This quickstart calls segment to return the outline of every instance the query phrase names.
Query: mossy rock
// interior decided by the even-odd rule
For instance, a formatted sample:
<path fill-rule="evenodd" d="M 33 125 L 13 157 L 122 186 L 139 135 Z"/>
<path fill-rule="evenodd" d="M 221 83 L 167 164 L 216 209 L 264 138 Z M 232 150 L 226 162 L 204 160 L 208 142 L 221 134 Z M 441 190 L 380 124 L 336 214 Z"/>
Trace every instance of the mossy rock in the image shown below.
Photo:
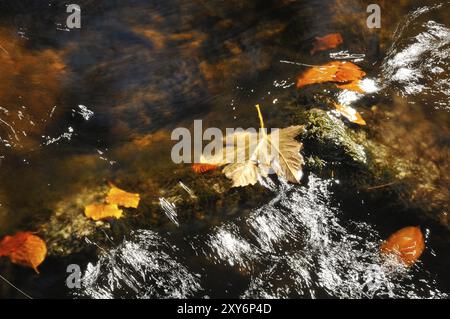
<path fill-rule="evenodd" d="M 307 157 L 311 157 L 316 159 L 315 161 L 319 166 L 323 166 L 323 162 L 341 162 L 347 165 L 358 166 L 367 166 L 367 156 L 364 147 L 359 143 L 355 133 L 344 124 L 340 119 L 321 109 L 310 109 L 312 110 L 298 112 L 296 115 L 296 121 L 304 125 L 306 129 L 301 138 L 304 144 L 304 152 Z"/>

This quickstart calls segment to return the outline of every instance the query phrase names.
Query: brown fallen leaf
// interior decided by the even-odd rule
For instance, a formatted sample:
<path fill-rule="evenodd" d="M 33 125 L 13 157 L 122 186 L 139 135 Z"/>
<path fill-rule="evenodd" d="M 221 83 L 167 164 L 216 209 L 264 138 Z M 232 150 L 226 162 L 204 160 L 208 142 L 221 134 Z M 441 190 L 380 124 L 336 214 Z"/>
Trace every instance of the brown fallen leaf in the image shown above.
<path fill-rule="evenodd" d="M 361 125 L 366 125 L 365 121 L 359 113 L 355 110 L 352 107 L 339 104 L 335 104 L 335 107 L 338 112 L 342 115 L 347 118 L 350 122 Z"/>
<path fill-rule="evenodd" d="M 240 187 L 256 184 L 260 177 L 266 177 L 270 174 L 274 173 L 293 183 L 299 183 L 302 176 L 302 172 L 303 158 L 300 153 L 302 144 L 294 138 L 304 131 L 304 126 L 291 126 L 268 134 L 262 129 L 262 133 L 241 132 L 235 133 L 229 138 L 225 138 L 236 142 L 224 145 L 222 153 L 210 158 L 206 157 L 202 157 L 202 162 L 213 165 L 224 166 L 223 172 L 227 178 L 231 179 L 233 183 L 232 187 Z M 261 128 L 264 129 L 264 125 L 261 113 L 258 105 L 256 105 L 261 124 Z"/>
<path fill-rule="evenodd" d="M 411 266 L 419 259 L 425 248 L 425 243 L 423 235 L 419 227 L 407 227 L 398 231 L 393 234 L 381 245 L 380 250 L 382 254 L 387 255 L 393 255 L 396 257 L 407 266 Z"/>
<path fill-rule="evenodd" d="M 107 196 L 106 201 L 109 204 L 116 204 L 116 205 L 128 208 L 137 208 L 139 204 L 140 200 L 140 195 L 136 193 L 130 193 L 123 190 L 113 185 L 111 185 L 111 189 L 109 191 Z"/>
<path fill-rule="evenodd" d="M 351 62 L 343 61 L 333 61 L 324 65 L 312 67 L 303 73 L 299 78 L 297 82 L 297 89 L 307 85 L 324 83 L 329 82 L 335 83 L 339 88 L 353 90 L 362 93 L 363 91 L 359 86 L 359 81 L 367 74 L 356 65 Z"/>
<path fill-rule="evenodd" d="M 120 219 L 123 215 L 123 210 L 119 209 L 117 205 L 115 204 L 93 204 L 85 206 L 85 216 L 92 219 L 96 221 L 108 218 L 113 218 Z"/>
<path fill-rule="evenodd" d="M 200 164 L 194 164 L 192 165 L 192 169 L 194 172 L 199 174 L 214 170 L 218 168 L 219 167 L 218 165 L 208 164 L 204 164 L 198 163 Z"/>
<path fill-rule="evenodd" d="M 343 39 L 340 33 L 331 33 L 333 34 L 329 34 L 322 37 L 316 37 L 315 40 L 313 49 L 309 52 L 313 55 L 317 52 L 335 48 L 341 44 L 343 43 Z"/>
<path fill-rule="evenodd" d="M 0 257 L 4 256 L 8 256 L 12 263 L 18 264 L 29 267 L 35 270 L 36 273 L 40 273 L 37 268 L 45 259 L 47 252 L 47 248 L 45 242 L 39 237 L 29 232 L 19 232 L 12 236 L 5 236 L 0 243 Z"/>

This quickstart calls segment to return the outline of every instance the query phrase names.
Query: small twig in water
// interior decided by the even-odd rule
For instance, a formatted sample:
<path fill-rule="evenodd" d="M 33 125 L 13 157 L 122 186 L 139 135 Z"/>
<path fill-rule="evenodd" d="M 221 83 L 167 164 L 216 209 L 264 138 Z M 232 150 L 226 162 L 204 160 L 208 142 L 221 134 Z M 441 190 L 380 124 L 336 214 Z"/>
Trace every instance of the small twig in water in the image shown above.
<path fill-rule="evenodd" d="M 33 299 L 33 298 L 17 287 L 12 283 L 4 277 L 1 275 L 0 274 L 0 278 L 9 285 L 15 289 L 20 293 L 25 296 L 25 297 L 29 299 Z"/>
<path fill-rule="evenodd" d="M 391 182 L 389 183 L 380 185 L 369 187 L 368 186 L 367 190 L 371 190 L 383 188 L 390 186 L 394 184 L 395 184 L 395 182 Z"/>
<path fill-rule="evenodd" d="M 279 61 L 280 63 L 291 64 L 300 66 L 313 67 L 319 67 L 318 65 L 314 65 L 303 63 L 291 61 L 285 60 L 281 60 Z"/>

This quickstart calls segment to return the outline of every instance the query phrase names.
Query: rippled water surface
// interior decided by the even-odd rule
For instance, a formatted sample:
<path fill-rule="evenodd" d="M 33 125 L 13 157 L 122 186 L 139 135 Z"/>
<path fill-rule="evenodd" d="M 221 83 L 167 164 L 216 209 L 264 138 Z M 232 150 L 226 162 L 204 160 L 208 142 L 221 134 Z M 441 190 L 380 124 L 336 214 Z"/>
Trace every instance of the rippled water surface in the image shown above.
<path fill-rule="evenodd" d="M 81 0 L 82 29 L 70 30 L 65 27 L 65 6 L 52 1 L 30 1 L 0 5 L 0 236 L 28 229 L 49 237 L 52 252 L 40 268 L 40 275 L 0 259 L 0 274 L 33 297 L 90 298 L 210 298 L 218 297 L 275 298 L 447 298 L 450 293 L 448 191 L 450 72 L 450 3 L 446 1 L 380 1 L 384 21 L 379 31 L 365 28 L 366 6 L 373 1 L 255 1 L 106 1 Z M 291 124 L 282 106 L 296 100 L 308 101 L 312 98 L 295 89 L 296 77 L 309 65 L 323 64 L 333 58 L 357 62 L 368 74 L 365 84 L 366 97 L 346 90 L 332 97 L 355 106 L 368 121 L 368 136 L 391 150 L 392 165 L 403 165 L 407 159 L 428 169 L 415 172 L 407 182 L 418 186 L 411 199 L 382 192 L 379 196 L 344 186 L 337 176 L 319 176 L 307 171 L 301 185 L 293 185 L 276 178 L 262 180 L 258 195 L 245 202 L 230 196 L 228 205 L 212 201 L 189 212 L 173 203 L 168 190 L 174 182 L 186 198 L 205 197 L 199 184 L 208 182 L 208 177 L 198 176 L 198 184 L 170 159 L 170 132 L 177 127 L 191 127 L 194 119 L 203 119 L 204 127 L 246 127 L 259 125 L 253 105 L 261 103 L 268 126 L 281 127 Z M 142 195 L 142 205 L 133 218 L 101 225 L 85 221 L 82 210 L 76 210 L 91 201 L 111 182 Z M 419 263 L 407 269 L 379 255 L 379 244 L 392 232 L 410 225 L 421 225 L 428 246 Z M 344 36 L 344 46 L 312 57 L 309 52 L 314 37 L 338 31 Z M 82 270 L 82 289 L 68 289 L 65 284 L 67 264 L 78 263 Z M 24 297 L 17 289 L 0 280 L 0 297 Z M 59 236 L 75 243 L 69 252 L 57 247 Z M 94 231 L 102 235 L 104 242 L 98 244 Z M 206 189 L 220 193 L 216 184 Z"/>

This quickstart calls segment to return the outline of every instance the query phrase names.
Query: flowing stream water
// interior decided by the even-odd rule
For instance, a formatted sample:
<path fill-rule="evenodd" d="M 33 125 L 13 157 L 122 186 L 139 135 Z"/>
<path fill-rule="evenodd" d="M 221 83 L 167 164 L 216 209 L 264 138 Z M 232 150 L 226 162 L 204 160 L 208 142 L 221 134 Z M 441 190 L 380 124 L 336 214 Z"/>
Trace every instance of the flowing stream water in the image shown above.
<path fill-rule="evenodd" d="M 446 1 L 382 1 L 383 26 L 376 34 L 364 30 L 368 1 L 313 0 L 295 1 L 211 1 L 191 0 L 104 2 L 79 0 L 82 10 L 82 28 L 76 31 L 65 28 L 65 6 L 54 1 L 22 1 L 18 4 L 0 4 L 0 54 L 5 61 L 0 68 L 0 236 L 26 230 L 50 219 L 56 207 L 73 199 L 74 195 L 112 180 L 147 185 L 149 192 L 164 187 L 166 178 L 176 173 L 176 165 L 170 162 L 170 132 L 177 127 L 190 127 L 194 119 L 203 119 L 205 127 L 244 127 L 259 125 L 253 105 L 262 103 L 268 124 L 282 125 L 283 115 L 278 108 L 280 101 L 296 98 L 295 81 L 306 65 L 339 58 L 356 61 L 369 70 L 366 87 L 381 109 L 392 112 L 377 127 L 387 142 L 397 143 L 398 156 L 430 157 L 442 175 L 438 185 L 448 193 L 450 73 L 450 3 Z M 339 179 L 307 174 L 299 186 L 275 178 L 264 179 L 260 184 L 270 196 L 250 207 L 238 202 L 232 211 L 202 219 L 177 219 L 183 212 L 163 197 L 147 228 L 124 225 L 126 236 L 111 239 L 111 247 L 101 247 L 88 234 L 85 240 L 96 252 L 72 257 L 82 267 L 82 289 L 67 289 L 65 281 L 67 261 L 51 255 L 43 264 L 40 275 L 11 264 L 5 259 L 0 260 L 0 274 L 32 297 L 91 298 L 193 298 L 237 297 L 244 298 L 447 298 L 449 292 L 450 230 L 418 209 L 407 208 L 389 198 L 374 200 L 362 192 L 349 193 L 341 187 Z M 420 261 L 409 269 L 379 255 L 379 245 L 394 230 L 419 224 L 426 236 L 427 248 Z M 345 39 L 344 46 L 312 58 L 307 49 L 315 36 L 339 31 Z M 335 97 L 340 101 L 357 105 L 365 97 L 346 91 Z M 0 280 L 0 297 L 23 297 L 22 293 Z M 179 181 L 192 197 L 197 195 L 195 186 L 184 180 Z M 449 203 L 449 198 L 444 196 L 438 200 Z"/>

